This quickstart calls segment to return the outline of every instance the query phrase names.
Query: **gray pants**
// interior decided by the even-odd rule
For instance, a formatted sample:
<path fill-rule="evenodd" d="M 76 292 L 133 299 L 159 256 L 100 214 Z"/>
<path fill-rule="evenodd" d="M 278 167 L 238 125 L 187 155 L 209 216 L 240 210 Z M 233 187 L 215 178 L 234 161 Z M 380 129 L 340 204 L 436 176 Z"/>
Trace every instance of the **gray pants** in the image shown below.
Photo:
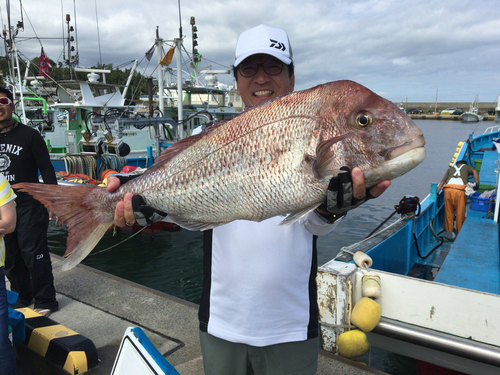
<path fill-rule="evenodd" d="M 204 371 L 206 375 L 249 375 L 253 374 L 262 375 L 312 375 L 316 374 L 318 362 L 319 339 L 315 338 L 304 341 L 285 343 L 262 347 L 258 347 L 242 344 L 229 342 L 200 331 L 200 339 L 203 356 Z"/>

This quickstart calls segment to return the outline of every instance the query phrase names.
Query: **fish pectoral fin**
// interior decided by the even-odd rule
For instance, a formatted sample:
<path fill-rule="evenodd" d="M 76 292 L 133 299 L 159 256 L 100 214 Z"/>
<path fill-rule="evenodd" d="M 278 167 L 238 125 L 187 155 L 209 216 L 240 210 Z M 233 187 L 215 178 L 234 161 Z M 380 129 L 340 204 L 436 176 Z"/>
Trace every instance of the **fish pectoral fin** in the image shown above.
<path fill-rule="evenodd" d="M 185 229 L 192 231 L 202 231 L 212 229 L 221 225 L 225 224 L 227 223 L 215 223 L 197 222 L 184 219 L 181 218 L 174 215 L 169 214 L 168 217 L 169 217 L 171 222 L 175 223 Z"/>
<path fill-rule="evenodd" d="M 330 149 L 335 144 L 345 139 L 354 135 L 354 133 L 346 133 L 346 134 L 323 141 L 319 143 L 316 149 L 316 164 L 315 168 L 318 175 L 322 177 L 329 176 L 334 176 L 338 174 L 339 169 L 333 169 L 332 166 L 336 165 L 335 160 L 338 159 L 338 155 Z"/>
<path fill-rule="evenodd" d="M 314 210 L 319 205 L 315 204 L 314 206 L 311 206 L 297 212 L 289 214 L 279 225 L 289 225 L 294 223 Z"/>

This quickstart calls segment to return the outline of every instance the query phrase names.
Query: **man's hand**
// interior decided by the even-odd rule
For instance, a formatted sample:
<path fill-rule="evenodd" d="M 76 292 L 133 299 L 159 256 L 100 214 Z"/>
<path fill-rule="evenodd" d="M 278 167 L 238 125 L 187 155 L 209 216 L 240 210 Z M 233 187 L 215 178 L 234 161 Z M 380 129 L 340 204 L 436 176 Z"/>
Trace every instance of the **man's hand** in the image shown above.
<path fill-rule="evenodd" d="M 132 225 L 136 223 L 142 226 L 147 226 L 162 219 L 167 216 L 167 213 L 157 210 L 147 205 L 142 196 L 138 195 L 134 195 L 131 193 L 126 193 L 123 200 L 117 203 L 114 219 L 116 225 L 120 227 Z M 108 177 L 107 191 L 112 192 L 119 188 L 121 183 L 120 179 L 113 176 Z"/>
<path fill-rule="evenodd" d="M 152 207 L 147 205 L 145 199 L 140 195 L 133 195 L 132 200 L 132 206 L 137 223 L 142 226 L 147 226 L 162 220 L 168 215 L 165 213 Z"/>
<path fill-rule="evenodd" d="M 132 193 L 126 193 L 124 197 L 123 201 L 118 202 L 115 211 L 114 220 L 115 224 L 119 227 L 123 227 L 128 223 L 130 226 L 136 222 L 131 202 L 133 195 Z M 116 177 L 110 176 L 107 181 L 107 191 L 112 192 L 118 189 L 122 182 Z"/>
<path fill-rule="evenodd" d="M 343 173 L 339 173 L 339 175 L 331 179 L 329 185 L 327 192 L 327 198 L 325 202 L 318 207 L 318 212 L 324 215 L 332 214 L 339 215 L 357 207 L 369 199 L 378 197 L 391 185 L 390 181 L 386 180 L 381 182 L 367 191 L 365 187 L 363 174 L 360 168 L 355 167 L 350 174 L 349 167 L 342 167 Z"/>

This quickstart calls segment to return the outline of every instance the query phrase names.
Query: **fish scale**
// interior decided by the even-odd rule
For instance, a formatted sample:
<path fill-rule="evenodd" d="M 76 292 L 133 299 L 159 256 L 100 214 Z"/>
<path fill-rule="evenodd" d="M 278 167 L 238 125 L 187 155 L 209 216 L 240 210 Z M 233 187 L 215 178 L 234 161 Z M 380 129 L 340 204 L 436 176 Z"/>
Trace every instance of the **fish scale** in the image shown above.
<path fill-rule="evenodd" d="M 170 220 L 187 229 L 204 230 L 235 220 L 261 221 L 273 216 L 288 215 L 283 224 L 292 223 L 313 210 L 324 201 L 329 181 L 344 166 L 362 168 L 367 189 L 384 180 L 396 178 L 418 165 L 425 157 L 423 134 L 412 121 L 392 103 L 382 98 L 366 88 L 352 81 L 336 81 L 286 95 L 249 109 L 234 118 L 213 125 L 198 135 L 181 140 L 168 148 L 143 175 L 124 184 L 116 192 L 110 193 L 103 188 L 81 187 L 68 188 L 25 183 L 15 186 L 31 194 L 67 223 L 69 232 L 64 269 L 72 268 L 89 253 L 112 223 L 116 205 L 127 192 L 142 195 L 148 205 L 167 213 Z"/>

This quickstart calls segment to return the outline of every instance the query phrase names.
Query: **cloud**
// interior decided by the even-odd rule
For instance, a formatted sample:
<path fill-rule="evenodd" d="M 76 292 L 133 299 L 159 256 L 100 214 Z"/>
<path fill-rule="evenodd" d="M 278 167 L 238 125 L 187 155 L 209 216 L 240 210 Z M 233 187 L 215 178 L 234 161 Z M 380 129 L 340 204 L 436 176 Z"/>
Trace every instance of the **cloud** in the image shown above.
<path fill-rule="evenodd" d="M 145 53 L 155 42 L 157 26 L 161 38 L 172 40 L 179 36 L 179 16 L 181 20 L 185 50 L 192 51 L 190 17 L 195 16 L 198 32 L 198 50 L 215 69 L 232 66 L 237 37 L 244 30 L 262 23 L 283 28 L 288 32 L 294 52 L 296 68 L 296 89 L 303 89 L 325 82 L 340 79 L 353 79 L 377 92 L 382 92 L 389 100 L 400 100 L 404 97 L 411 101 L 434 101 L 438 89 L 441 101 L 472 101 L 478 92 L 482 101 L 495 101 L 500 89 L 500 73 L 498 68 L 500 31 L 500 10 L 496 0 L 456 1 L 363 0 L 355 1 L 339 0 L 329 1 L 277 0 L 271 4 L 266 0 L 201 2 L 193 0 L 182 1 L 180 16 L 176 2 L 113 0 L 76 3 L 76 18 L 72 0 L 47 0 L 23 4 L 25 28 L 19 48 L 29 59 L 40 55 L 40 43 L 32 37 L 39 36 L 50 59 L 62 61 L 63 51 L 62 33 L 66 33 L 65 14 L 71 14 L 71 25 L 76 25 L 81 66 L 91 66 L 100 61 L 118 66 L 135 58 L 141 61 L 140 72 L 152 71 L 156 59 L 149 64 L 143 59 Z M 18 4 L 12 4 L 11 23 L 15 24 L 19 18 Z M 225 83 L 231 84 L 231 77 L 218 77 Z M 2 22 L 6 24 L 7 16 L 2 8 Z"/>

